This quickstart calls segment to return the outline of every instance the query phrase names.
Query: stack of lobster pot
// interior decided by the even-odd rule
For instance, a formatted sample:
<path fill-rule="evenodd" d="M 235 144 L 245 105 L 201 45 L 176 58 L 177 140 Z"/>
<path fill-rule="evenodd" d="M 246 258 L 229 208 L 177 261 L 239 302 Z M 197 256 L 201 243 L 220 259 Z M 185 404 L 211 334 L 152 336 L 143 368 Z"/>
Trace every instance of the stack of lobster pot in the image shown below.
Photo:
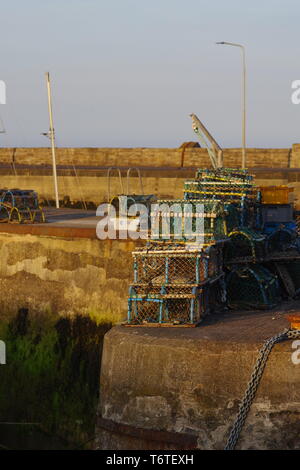
<path fill-rule="evenodd" d="M 183 199 L 159 201 L 158 207 L 152 214 L 151 239 L 146 246 L 133 252 L 134 266 L 134 281 L 130 287 L 128 303 L 128 325 L 196 325 L 208 314 L 223 308 L 225 304 L 231 308 L 256 308 L 263 309 L 272 307 L 278 303 L 283 293 L 290 298 L 300 294 L 300 242 L 294 226 L 292 206 L 279 204 L 275 197 L 279 190 L 283 193 L 283 188 L 267 190 L 262 194 L 254 185 L 252 177 L 246 170 L 226 168 L 199 169 L 194 179 L 185 181 Z M 265 203 L 266 191 L 271 192 L 271 200 Z M 291 215 L 286 213 L 290 206 Z"/>
<path fill-rule="evenodd" d="M 261 200 L 260 212 L 259 229 L 266 235 L 266 267 L 278 276 L 281 294 L 285 298 L 291 298 L 300 296 L 300 239 L 296 221 L 297 214 L 294 209 L 294 203 L 295 197 L 293 191 L 295 189 L 287 186 L 270 186 L 266 187 L 260 187 L 260 202 Z"/>
<path fill-rule="evenodd" d="M 223 247 L 228 237 L 228 222 L 233 217 L 232 212 L 227 210 L 224 203 L 229 201 L 237 206 L 234 210 L 234 216 L 239 218 L 244 210 L 247 198 L 242 202 L 232 187 L 232 182 L 242 179 L 237 169 L 238 176 L 233 172 L 217 170 L 205 171 L 198 170 L 195 180 L 186 182 L 183 199 L 158 201 L 158 207 L 152 215 L 151 238 L 147 245 L 133 252 L 134 280 L 129 290 L 127 323 L 131 325 L 172 325 L 193 326 L 199 324 L 206 315 L 223 309 L 226 303 L 226 292 L 223 268 Z M 246 181 L 246 190 L 250 192 L 251 184 Z M 213 177 L 216 181 L 212 188 Z M 231 192 L 232 200 L 227 194 Z M 221 191 L 216 191 L 218 185 Z"/>
<path fill-rule="evenodd" d="M 189 200 L 197 195 L 204 201 L 211 198 L 222 203 L 225 214 L 224 229 L 228 238 L 224 248 L 224 266 L 226 286 L 227 305 L 232 308 L 270 308 L 277 304 L 279 299 L 278 292 L 278 280 L 276 274 L 272 272 L 262 265 L 266 255 L 266 237 L 257 227 L 260 219 L 261 209 L 261 203 L 258 190 L 254 185 L 252 176 L 245 170 L 227 168 L 214 170 L 198 170 L 195 180 L 185 182 L 185 199 Z"/>
<path fill-rule="evenodd" d="M 172 243 L 157 243 L 153 240 L 145 248 L 141 248 L 133 252 L 134 268 L 134 281 L 129 290 L 128 309 L 128 324 L 191 325 L 196 325 L 209 313 L 217 311 L 226 302 L 224 278 L 222 267 L 222 254 L 221 243 L 200 247 L 200 246 Z"/>
<path fill-rule="evenodd" d="M 227 202 L 224 207 L 227 212 L 228 241 L 224 251 L 224 269 L 226 273 L 226 282 L 227 304 L 230 308 L 246 309 L 264 309 L 274 307 L 280 300 L 278 277 L 276 272 L 265 263 L 267 254 L 267 236 L 261 229 L 261 199 L 259 190 L 251 184 L 251 177 L 245 173 L 245 177 L 235 183 L 234 191 L 241 201 L 232 199 L 233 203 Z M 240 188 L 239 194 L 238 184 Z"/>

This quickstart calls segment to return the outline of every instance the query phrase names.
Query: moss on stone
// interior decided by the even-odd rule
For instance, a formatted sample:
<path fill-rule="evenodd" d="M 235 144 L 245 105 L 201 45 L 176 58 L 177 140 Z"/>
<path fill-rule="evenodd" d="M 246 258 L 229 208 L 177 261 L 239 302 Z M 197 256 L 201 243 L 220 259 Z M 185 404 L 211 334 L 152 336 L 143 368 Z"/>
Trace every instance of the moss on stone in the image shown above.
<path fill-rule="evenodd" d="M 96 412 L 99 396 L 99 381 L 102 346 L 104 334 L 111 327 L 110 323 L 97 323 L 88 316 L 78 316 L 71 318 L 55 318 L 42 320 L 37 317 L 30 318 L 27 309 L 21 309 L 16 317 L 8 323 L 1 322 L 0 327 L 0 338 L 6 342 L 7 354 L 7 364 L 0 367 L 0 409 L 1 421 L 20 422 L 36 422 L 41 424 L 43 428 L 54 435 L 63 437 L 79 446 L 84 446 L 93 436 L 95 424 Z"/>

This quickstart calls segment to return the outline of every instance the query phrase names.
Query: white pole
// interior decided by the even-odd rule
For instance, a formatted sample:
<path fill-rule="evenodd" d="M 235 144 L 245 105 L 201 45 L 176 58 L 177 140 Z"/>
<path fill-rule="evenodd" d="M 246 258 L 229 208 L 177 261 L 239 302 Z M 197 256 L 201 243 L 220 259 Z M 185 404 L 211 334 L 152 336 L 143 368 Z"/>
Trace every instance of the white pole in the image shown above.
<path fill-rule="evenodd" d="M 242 134 L 242 143 L 243 147 L 242 152 L 242 168 L 245 169 L 246 167 L 246 65 L 245 54 L 245 50 L 244 46 L 240 46 L 242 51 L 243 63 L 243 101 L 242 99 L 243 105 L 243 113 Z"/>
<path fill-rule="evenodd" d="M 47 91 L 48 93 L 48 104 L 49 114 L 50 126 L 49 133 L 51 141 L 52 155 L 53 174 L 55 195 L 56 207 L 56 208 L 60 208 L 59 207 L 58 186 L 57 181 L 56 156 L 55 155 L 55 136 L 53 124 L 52 105 L 51 97 L 50 78 L 49 72 L 46 72 Z"/>
<path fill-rule="evenodd" d="M 242 45 L 237 43 L 233 43 L 227 42 L 221 41 L 223 42 L 217 42 L 216 44 L 228 45 L 231 46 L 238 47 L 241 49 L 242 53 L 242 168 L 245 169 L 246 167 L 246 68 L 245 51 L 245 47 Z"/>

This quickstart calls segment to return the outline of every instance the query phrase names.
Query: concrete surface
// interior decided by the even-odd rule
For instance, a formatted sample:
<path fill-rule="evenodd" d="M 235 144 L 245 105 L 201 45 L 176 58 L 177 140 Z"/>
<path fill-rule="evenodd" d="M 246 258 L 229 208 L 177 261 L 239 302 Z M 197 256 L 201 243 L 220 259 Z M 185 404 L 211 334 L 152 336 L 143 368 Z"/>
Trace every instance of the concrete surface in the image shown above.
<path fill-rule="evenodd" d="M 76 209 L 61 208 L 59 209 L 45 207 L 43 210 L 45 215 L 46 221 L 45 223 L 24 223 L 20 224 L 10 223 L 0 223 L 0 233 L 21 234 L 27 234 L 45 236 L 49 236 L 69 238 L 84 238 L 95 239 L 97 238 L 96 229 L 97 224 L 101 218 L 96 216 L 95 210 L 91 211 Z"/>
<path fill-rule="evenodd" d="M 186 441 L 186 434 L 195 439 L 196 447 L 202 449 L 223 449 L 238 409 L 238 405 L 243 395 L 259 350 L 264 341 L 288 326 L 282 311 L 300 311 L 300 301 L 283 304 L 282 309 L 265 312 L 230 312 L 210 317 L 198 328 L 183 329 L 177 328 L 157 328 L 115 327 L 105 335 L 101 375 L 101 402 L 99 408 L 99 419 L 96 434 L 95 448 L 116 449 L 174 449 L 191 448 L 191 444 Z M 237 449 L 300 449 L 300 365 L 293 364 L 291 360 L 292 349 L 291 340 L 275 346 L 268 361 L 258 392 L 237 445 Z M 156 440 L 157 431 L 171 433 L 164 439 Z M 179 446 L 178 441 L 180 434 L 183 438 Z"/>

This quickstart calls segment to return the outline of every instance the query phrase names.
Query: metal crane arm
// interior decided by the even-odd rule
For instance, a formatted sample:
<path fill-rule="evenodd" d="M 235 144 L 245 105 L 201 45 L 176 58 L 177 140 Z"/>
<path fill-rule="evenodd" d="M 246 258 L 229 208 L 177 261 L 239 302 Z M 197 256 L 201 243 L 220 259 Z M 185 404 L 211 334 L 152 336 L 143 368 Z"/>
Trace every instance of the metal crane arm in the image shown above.
<path fill-rule="evenodd" d="M 201 143 L 206 147 L 213 167 L 216 168 L 223 166 L 223 153 L 222 149 L 206 128 L 196 115 L 193 113 L 189 115 L 192 117 L 192 126 L 194 131 L 197 135 Z M 209 143 L 208 145 L 207 140 Z"/>

